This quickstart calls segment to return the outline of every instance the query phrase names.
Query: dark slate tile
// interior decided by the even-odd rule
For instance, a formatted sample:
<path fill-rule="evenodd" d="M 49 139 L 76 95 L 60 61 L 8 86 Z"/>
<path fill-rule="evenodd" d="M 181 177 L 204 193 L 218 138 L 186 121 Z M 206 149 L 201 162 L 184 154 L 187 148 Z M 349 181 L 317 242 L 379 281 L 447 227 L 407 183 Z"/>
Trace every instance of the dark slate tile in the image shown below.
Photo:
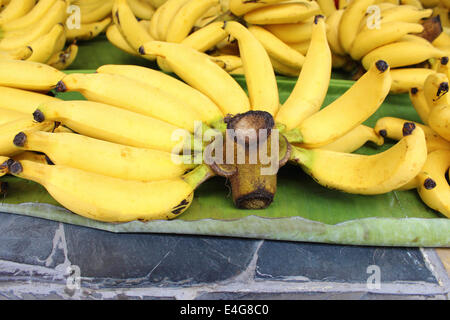
<path fill-rule="evenodd" d="M 118 234 L 81 227 L 70 225 L 65 225 L 65 232 L 69 259 L 72 264 L 79 266 L 82 278 L 89 278 L 82 285 L 90 284 L 102 287 L 120 287 L 154 285 L 188 285 L 221 281 L 236 276 L 246 269 L 255 251 L 258 241 L 243 239 L 160 234 Z"/>
<path fill-rule="evenodd" d="M 256 272 L 256 279 L 280 279 L 297 281 L 303 277 L 312 281 L 348 282 L 353 283 L 366 282 L 373 273 L 367 267 L 375 265 L 379 267 L 381 282 L 408 281 L 421 281 L 437 283 L 437 281 L 431 272 L 426 266 L 424 259 L 419 249 L 411 248 L 377 247 L 365 247 L 308 243 L 265 241 L 259 251 Z"/>

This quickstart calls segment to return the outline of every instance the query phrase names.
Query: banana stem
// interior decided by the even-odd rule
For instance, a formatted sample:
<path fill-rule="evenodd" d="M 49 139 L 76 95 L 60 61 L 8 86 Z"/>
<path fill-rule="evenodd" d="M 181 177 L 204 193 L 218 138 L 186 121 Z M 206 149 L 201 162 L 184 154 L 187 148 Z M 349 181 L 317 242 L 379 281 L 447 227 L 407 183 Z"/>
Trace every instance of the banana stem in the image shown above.
<path fill-rule="evenodd" d="M 208 179 L 216 175 L 215 174 L 212 170 L 211 170 L 209 166 L 205 164 L 203 164 L 198 166 L 194 169 L 183 176 L 183 180 L 187 183 L 194 189 L 195 189 Z"/>
<path fill-rule="evenodd" d="M 283 132 L 283 134 L 287 139 L 289 143 L 302 143 L 303 141 L 303 136 L 301 132 L 298 128 L 295 128 L 288 131 Z"/>
<path fill-rule="evenodd" d="M 290 159 L 289 160 L 305 168 L 305 169 L 312 168 L 314 155 L 314 151 L 298 147 L 292 145 L 291 154 Z"/>

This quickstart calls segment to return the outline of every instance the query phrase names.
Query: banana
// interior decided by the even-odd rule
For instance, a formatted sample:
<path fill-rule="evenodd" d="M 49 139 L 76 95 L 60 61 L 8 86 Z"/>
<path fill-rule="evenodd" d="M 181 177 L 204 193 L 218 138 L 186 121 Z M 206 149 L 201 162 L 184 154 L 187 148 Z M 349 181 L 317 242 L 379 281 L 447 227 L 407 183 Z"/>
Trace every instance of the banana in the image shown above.
<path fill-rule="evenodd" d="M 276 74 L 277 74 L 290 77 L 298 77 L 300 73 L 301 69 L 299 67 L 295 68 L 285 65 L 277 60 L 273 58 L 270 58 L 272 65 L 273 68 Z"/>
<path fill-rule="evenodd" d="M 378 135 L 374 129 L 370 127 L 364 125 L 360 125 L 355 128 L 336 140 L 331 143 L 324 146 L 317 148 L 320 149 L 332 151 L 347 153 L 351 153 L 357 150 L 369 141 L 374 143 L 379 146 L 384 145 L 384 138 L 380 135 Z"/>
<path fill-rule="evenodd" d="M 449 57 L 445 56 L 447 57 L 443 57 L 437 61 L 436 68 L 435 67 L 436 72 L 444 74 L 448 77 L 446 78 L 450 78 L 450 70 Z"/>
<path fill-rule="evenodd" d="M 245 27 L 241 24 L 235 21 L 229 21 L 224 24 L 224 29 L 235 38 L 238 42 L 240 54 L 245 72 L 246 81 L 249 94 L 251 109 L 256 110 L 266 111 L 274 116 L 278 110 L 279 104 L 278 86 L 273 68 L 268 53 L 264 47 L 252 33 Z"/>
<path fill-rule="evenodd" d="M 296 43 L 289 43 L 288 45 L 293 49 L 297 51 L 304 56 L 306 56 L 311 41 L 309 40 L 305 41 Z"/>
<path fill-rule="evenodd" d="M 422 19 L 431 17 L 432 13 L 432 9 L 426 9 L 422 10 L 410 5 L 402 5 L 400 6 L 395 6 L 391 8 L 388 8 L 382 12 L 381 23 L 382 24 L 393 21 L 400 21 L 412 23 L 419 23 Z"/>
<path fill-rule="evenodd" d="M 59 99 L 43 94 L 37 93 L 30 91 L 12 88 L 0 86 L 0 96 L 2 97 L 0 100 L 0 108 L 19 112 L 30 115 L 33 113 L 37 106 L 43 103 L 53 101 L 59 101 Z"/>
<path fill-rule="evenodd" d="M 136 181 L 114 178 L 60 165 L 47 165 L 25 160 L 12 162 L 9 166 L 9 172 L 15 176 L 36 182 L 44 186 L 52 197 L 63 206 L 74 213 L 95 220 L 109 222 L 126 222 L 136 220 L 144 221 L 158 219 L 169 219 L 177 217 L 189 207 L 193 198 L 194 188 L 181 178 L 157 181 Z"/>
<path fill-rule="evenodd" d="M 0 85 L 22 89 L 38 91 L 49 91 L 54 88 L 59 81 L 65 76 L 65 74 L 54 68 L 44 64 L 30 61 L 8 60 L 0 60 L 0 70 L 3 70 L 0 74 Z"/>
<path fill-rule="evenodd" d="M 349 50 L 351 57 L 355 60 L 359 60 L 373 50 L 384 45 L 397 41 L 407 34 L 412 33 L 418 33 L 422 32 L 424 28 L 421 24 L 415 23 L 410 23 L 398 21 L 394 21 L 392 22 L 384 23 L 382 27 L 364 30 L 357 34 Z"/>
<path fill-rule="evenodd" d="M 41 104 L 33 114 L 35 120 L 39 122 L 46 120 L 58 121 L 67 126 L 76 132 L 90 137 L 130 146 L 153 149 L 170 152 L 191 138 L 189 132 L 165 122 L 126 110 L 100 103 L 88 101 L 58 101 Z"/>
<path fill-rule="evenodd" d="M 115 0 L 112 14 L 115 22 L 121 32 L 123 36 L 134 50 L 138 51 L 139 47 L 143 44 L 153 40 L 151 36 L 143 26 L 139 24 L 131 9 L 127 3 L 127 0 Z M 151 60 L 156 59 L 153 56 L 143 55 L 144 58 Z"/>
<path fill-rule="evenodd" d="M 333 53 L 342 56 L 346 55 L 345 51 L 342 47 L 339 38 L 339 27 L 340 23 L 344 10 L 343 9 L 334 11 L 330 16 L 327 16 L 326 21 L 328 27 L 327 30 L 327 36 L 329 43 L 330 48 Z"/>
<path fill-rule="evenodd" d="M 334 13 L 337 9 L 335 5 L 335 1 L 333 0 L 317 0 L 317 4 L 318 3 L 321 10 L 325 17 L 327 17 Z"/>
<path fill-rule="evenodd" d="M 245 92 L 242 88 L 227 72 L 211 61 L 209 56 L 196 50 L 182 44 L 154 41 L 142 45 L 140 49 L 140 54 L 151 54 L 163 57 L 178 76 L 194 88 L 198 90 L 210 98 L 221 110 L 224 115 L 243 113 L 250 110 L 250 102 Z"/>
<path fill-rule="evenodd" d="M 238 68 L 239 68 L 243 67 L 243 63 L 241 58 L 239 56 L 229 55 L 219 55 L 215 56 L 211 56 L 211 60 L 216 63 L 224 69 L 225 71 L 230 72 Z"/>
<path fill-rule="evenodd" d="M 320 13 L 320 6 L 314 1 L 299 0 L 291 3 L 282 3 L 264 7 L 254 10 L 245 14 L 243 19 L 248 23 L 261 25 L 272 24 L 295 23 L 301 22 Z"/>
<path fill-rule="evenodd" d="M 346 52 L 350 52 L 350 49 L 357 35 L 358 31 L 358 27 L 365 15 L 368 8 L 369 7 L 374 4 L 374 0 L 361 0 L 357 1 L 352 1 L 347 7 L 344 11 L 342 15 L 339 27 L 339 37 L 340 43 L 342 47 Z"/>
<path fill-rule="evenodd" d="M 425 99 L 428 105 L 430 112 L 435 107 L 440 104 L 448 104 L 450 100 L 448 99 L 449 95 L 447 94 L 449 90 L 449 82 L 448 78 L 446 74 L 434 72 L 427 77 L 423 85 Z"/>
<path fill-rule="evenodd" d="M 64 33 L 64 27 L 60 24 L 58 24 L 53 27 L 49 33 L 37 39 L 30 44 L 33 54 L 25 60 L 29 61 L 42 63 L 46 63 L 50 58 L 53 55 L 56 44 L 58 40 Z"/>
<path fill-rule="evenodd" d="M 36 23 L 29 26 L 23 29 L 13 30 L 14 31 L 5 32 L 2 39 L 0 41 L 0 50 L 11 50 L 26 46 L 30 43 L 51 30 L 55 24 L 64 23 L 67 15 L 66 10 L 66 2 L 59 0 L 54 3 L 54 5 L 47 11 L 45 19 L 41 19 Z"/>
<path fill-rule="evenodd" d="M 0 25 L 3 25 L 9 22 L 24 16 L 32 9 L 35 4 L 35 0 L 11 0 L 11 1 L 5 8 L 5 9 L 0 12 Z"/>
<path fill-rule="evenodd" d="M 400 187 L 411 180 L 419 173 L 427 158 L 427 152 L 424 131 L 410 123 L 405 123 L 404 136 L 397 144 L 385 151 L 374 155 L 364 155 L 344 153 L 318 149 L 309 150 L 296 147 L 292 147 L 291 161 L 298 164 L 317 182 L 325 187 L 339 190 L 348 193 L 371 195 L 387 193 Z"/>
<path fill-rule="evenodd" d="M 390 93 L 408 93 L 413 88 L 422 87 L 426 79 L 430 74 L 435 73 L 433 70 L 425 68 L 401 68 L 397 69 L 391 69 L 392 83 Z"/>
<path fill-rule="evenodd" d="M 129 44 L 118 29 L 117 25 L 113 24 L 107 28 L 106 32 L 106 36 L 109 41 L 116 47 L 123 51 L 127 52 L 129 54 L 136 56 L 140 56 L 137 51 L 134 50 Z"/>
<path fill-rule="evenodd" d="M 232 13 L 237 16 L 241 16 L 247 13 L 256 9 L 270 5 L 279 3 L 285 0 L 257 0 L 253 1 L 243 0 L 230 0 L 229 3 L 229 8 Z"/>
<path fill-rule="evenodd" d="M 450 187 L 446 178 L 446 174 L 450 166 L 450 150 L 437 150 L 429 155 L 421 175 L 419 175 L 419 185 L 417 189 L 419 196 L 426 205 L 448 217 L 450 217 Z"/>
<path fill-rule="evenodd" d="M 35 151 L 41 152 L 47 155 L 51 160 L 51 162 L 57 165 L 63 165 L 78 169 L 103 175 L 128 180 L 146 181 L 171 179 L 182 176 L 191 166 L 183 163 L 181 156 L 175 155 L 161 151 L 149 149 L 131 147 L 96 139 L 73 133 L 52 133 L 37 131 L 27 133 L 21 132 L 16 135 L 13 141 L 16 146 L 22 150 Z"/>
<path fill-rule="evenodd" d="M 392 68 L 404 67 L 420 63 L 431 58 L 440 58 L 446 55 L 444 52 L 430 45 L 430 46 L 414 41 L 398 41 L 375 49 L 362 58 L 362 64 L 366 70 L 372 65 L 374 61 L 381 59 L 385 60 Z"/>
<path fill-rule="evenodd" d="M 404 123 L 409 122 L 413 123 L 424 131 L 427 147 L 427 152 L 429 153 L 441 149 L 450 150 L 450 143 L 444 139 L 435 131 L 431 128 L 429 126 L 399 118 L 391 117 L 383 117 L 378 119 L 374 129 L 377 134 L 383 137 L 399 141 L 403 136 L 402 132 Z"/>
<path fill-rule="evenodd" d="M 449 9 L 437 6 L 433 8 L 433 12 L 432 16 L 434 17 L 438 15 L 442 26 L 447 28 L 450 27 L 449 13 Z"/>
<path fill-rule="evenodd" d="M 419 9 L 423 9 L 423 6 L 421 2 L 419 1 L 421 0 L 401 0 L 400 3 L 402 5 L 408 5 L 413 6 Z"/>
<path fill-rule="evenodd" d="M 427 102 L 425 97 L 423 88 L 419 87 L 412 87 L 409 93 L 409 96 L 413 106 L 420 118 L 424 124 L 428 124 L 428 119 L 430 111 L 430 108 Z"/>
<path fill-rule="evenodd" d="M 40 0 L 28 13 L 21 17 L 13 20 L 5 24 L 1 24 L 1 29 L 4 31 L 9 31 L 21 29 L 25 28 L 31 25 L 36 23 L 44 17 L 44 16 L 55 2 L 57 0 Z"/>
<path fill-rule="evenodd" d="M 195 121 L 201 121 L 201 118 L 194 109 L 187 108 L 183 101 L 176 96 L 170 95 L 156 87 L 146 83 L 115 74 L 99 73 L 90 74 L 72 73 L 63 78 L 58 84 L 56 90 L 59 92 L 71 92 L 76 91 L 82 93 L 84 97 L 91 101 L 107 104 L 161 120 L 194 133 Z M 131 94 L 123 94 L 127 92 Z"/>
<path fill-rule="evenodd" d="M 155 11 L 154 7 L 149 4 L 148 2 L 141 0 L 127 0 L 128 3 L 135 16 L 140 19 L 146 20 L 150 20 L 152 17 Z"/>
<path fill-rule="evenodd" d="M 211 49 L 227 37 L 228 33 L 223 29 L 223 22 L 214 22 L 192 33 L 185 38 L 181 43 L 197 50 L 201 52 L 204 52 Z"/>
<path fill-rule="evenodd" d="M 331 52 L 328 43 L 326 33 L 326 25 L 323 17 L 317 15 L 313 30 L 313 34 L 306 58 L 295 86 L 289 97 L 281 107 L 275 119 L 276 121 L 285 125 L 287 130 L 293 129 L 299 126 L 302 122 L 320 109 L 326 96 L 331 75 L 332 61 Z"/>
<path fill-rule="evenodd" d="M 442 104 L 436 106 L 431 110 L 428 118 L 428 122 L 429 126 L 445 139 L 450 142 L 450 108 L 449 104 Z"/>
<path fill-rule="evenodd" d="M 17 120 L 21 118 L 23 118 L 27 116 L 27 114 L 17 111 L 9 109 L 1 108 L 0 109 L 0 125 Z M 30 116 L 29 113 L 28 116 Z"/>
<path fill-rule="evenodd" d="M 59 70 L 64 70 L 72 64 L 76 58 L 78 53 L 78 46 L 75 44 L 70 44 L 65 50 L 56 52 L 47 62 L 48 65 Z"/>
<path fill-rule="evenodd" d="M 277 24 L 265 25 L 264 27 L 285 43 L 293 43 L 307 41 L 311 39 L 312 30 L 313 26 L 313 21 L 305 21 L 307 22 L 295 23 Z"/>
<path fill-rule="evenodd" d="M 159 8 L 161 6 L 166 2 L 168 1 L 166 0 L 148 0 L 146 1 L 155 8 Z"/>
<path fill-rule="evenodd" d="M 24 47 L 13 51 L 0 51 L 0 60 L 25 60 L 31 56 L 33 52 L 32 48 L 29 46 Z"/>
<path fill-rule="evenodd" d="M 10 158 L 13 160 L 18 161 L 26 160 L 35 162 L 43 164 L 51 164 L 48 157 L 44 154 L 31 151 L 24 151 Z"/>
<path fill-rule="evenodd" d="M 298 127 L 292 130 L 300 137 L 300 141 L 304 147 L 311 148 L 316 148 L 330 143 L 348 132 L 364 122 L 368 118 L 378 109 L 389 92 L 391 84 L 391 78 L 388 66 L 384 60 L 379 60 L 341 96 L 324 108 L 310 116 L 300 123 Z M 363 105 L 360 101 L 364 101 Z"/>
<path fill-rule="evenodd" d="M 168 95 L 183 97 L 183 101 L 187 106 L 187 108 L 195 110 L 200 117 L 202 121 L 209 125 L 214 123 L 214 122 L 222 120 L 223 115 L 218 106 L 202 93 L 183 82 L 173 77 L 153 69 L 131 65 L 104 65 L 97 69 L 97 73 L 103 73 L 120 75 L 136 81 L 141 81 L 147 84 L 151 85 L 160 90 Z"/>
<path fill-rule="evenodd" d="M 158 39 L 165 42 L 169 26 L 175 16 L 181 8 L 184 5 L 190 1 L 188 0 L 169 0 L 160 7 L 160 14 L 158 20 L 157 29 Z"/>
<path fill-rule="evenodd" d="M 106 0 L 104 1 L 100 1 L 96 3 L 94 7 L 88 8 L 81 7 L 81 19 L 80 19 L 82 24 L 86 24 L 93 23 L 100 20 L 104 19 L 111 14 L 112 9 L 114 2 L 113 0 Z"/>
<path fill-rule="evenodd" d="M 160 18 L 161 9 L 159 8 L 157 8 L 154 13 L 150 21 L 149 29 L 147 30 L 150 34 L 155 40 L 161 40 L 159 37 L 158 30 L 159 16 Z"/>
<path fill-rule="evenodd" d="M 111 17 L 107 17 L 100 21 L 95 22 L 86 24 L 81 24 L 80 28 L 71 29 L 67 29 L 66 32 L 67 41 L 72 42 L 78 40 L 82 40 L 84 41 L 93 39 L 106 29 L 111 23 Z"/>
<path fill-rule="evenodd" d="M 0 177 L 3 176 L 8 173 L 8 169 L 7 162 L 9 159 L 9 157 L 0 156 Z"/>
<path fill-rule="evenodd" d="M 263 45 L 270 57 L 271 57 L 279 61 L 288 66 L 296 68 L 300 67 L 304 64 L 305 56 L 293 49 L 288 45 L 274 35 L 270 32 L 263 28 L 259 26 L 251 26 L 247 28 L 259 41 Z"/>
<path fill-rule="evenodd" d="M 219 4 L 219 0 L 191 0 L 182 6 L 173 18 L 168 27 L 166 36 L 165 40 L 169 42 L 175 42 L 179 43 L 187 37 L 193 27 L 195 23 L 200 17 L 212 7 Z"/>
<path fill-rule="evenodd" d="M 27 132 L 38 131 L 40 130 L 45 131 L 52 130 L 55 126 L 54 122 L 50 121 L 45 121 L 41 123 L 36 123 L 33 118 L 28 115 L 24 115 L 23 117 L 7 123 L 2 125 L 0 128 L 0 155 L 5 156 L 12 156 L 21 152 L 19 148 L 14 145 L 13 140 L 16 134 L 22 131 Z"/>
<path fill-rule="evenodd" d="M 432 43 L 435 46 L 439 48 L 443 48 L 448 47 L 450 46 L 450 35 L 444 32 L 441 32 L 438 37 L 433 40 Z"/>

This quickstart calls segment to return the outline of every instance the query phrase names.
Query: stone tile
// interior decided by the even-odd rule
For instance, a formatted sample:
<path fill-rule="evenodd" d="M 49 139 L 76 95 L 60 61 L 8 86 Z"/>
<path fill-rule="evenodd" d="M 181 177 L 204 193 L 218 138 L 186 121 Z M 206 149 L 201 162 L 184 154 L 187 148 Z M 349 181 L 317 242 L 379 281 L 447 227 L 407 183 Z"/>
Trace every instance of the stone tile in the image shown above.
<path fill-rule="evenodd" d="M 374 273 L 367 268 L 376 264 L 380 269 L 380 276 L 381 282 L 409 281 L 420 281 L 438 283 L 431 271 L 426 267 L 424 259 L 419 249 L 412 248 L 366 247 L 304 243 L 265 241 L 258 253 L 258 259 L 256 273 L 256 279 L 274 279 L 299 281 L 303 280 L 358 283 L 365 282 Z"/>

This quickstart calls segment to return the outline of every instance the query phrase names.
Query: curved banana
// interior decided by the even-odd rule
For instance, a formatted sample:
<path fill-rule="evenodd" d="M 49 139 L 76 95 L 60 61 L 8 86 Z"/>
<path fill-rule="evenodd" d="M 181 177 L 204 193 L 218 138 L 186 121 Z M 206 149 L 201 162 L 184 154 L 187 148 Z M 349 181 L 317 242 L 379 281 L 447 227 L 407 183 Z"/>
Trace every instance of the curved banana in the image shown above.
<path fill-rule="evenodd" d="M 403 137 L 397 144 L 385 151 L 374 155 L 364 155 L 344 153 L 318 149 L 309 150 L 293 147 L 290 160 L 298 164 L 317 182 L 325 187 L 339 190 L 348 193 L 371 195 L 387 193 L 400 187 L 414 178 L 419 173 L 427 158 L 427 152 L 424 131 L 410 123 L 406 123 Z"/>
<path fill-rule="evenodd" d="M 10 158 L 13 160 L 18 161 L 26 160 L 35 162 L 43 164 L 51 164 L 48 157 L 44 154 L 31 151 L 24 151 Z"/>
<path fill-rule="evenodd" d="M 413 106 L 415 109 L 420 118 L 424 124 L 428 124 L 428 119 L 430 111 L 430 108 L 426 100 L 423 89 L 419 87 L 413 87 L 409 92 L 409 96 Z"/>
<path fill-rule="evenodd" d="M 375 132 L 381 136 L 387 138 L 399 141 L 403 136 L 403 129 L 404 123 L 409 122 L 413 123 L 424 131 L 427 147 L 427 152 L 429 153 L 441 149 L 450 150 L 450 143 L 444 139 L 436 132 L 431 128 L 429 126 L 399 118 L 393 117 L 383 117 L 378 119 L 374 128 Z"/>
<path fill-rule="evenodd" d="M 270 57 L 277 60 L 281 62 L 285 65 L 290 66 L 296 68 L 302 67 L 305 60 L 305 56 L 293 49 L 288 45 L 278 38 L 273 34 L 265 29 L 259 26 L 251 26 L 247 28 L 259 41 L 263 45 Z"/>
<path fill-rule="evenodd" d="M 251 109 L 256 110 L 266 111 L 274 116 L 278 110 L 279 104 L 278 86 L 273 68 L 268 54 L 264 47 L 252 33 L 245 27 L 241 24 L 235 21 L 229 21 L 224 24 L 224 29 L 235 38 L 238 42 L 240 54 L 245 72 L 246 81 L 249 94 Z"/>
<path fill-rule="evenodd" d="M 187 108 L 183 101 L 176 96 L 167 94 L 167 93 L 149 84 L 115 74 L 97 73 L 92 74 L 72 73 L 63 78 L 58 84 L 57 89 L 58 92 L 76 91 L 82 93 L 84 97 L 91 101 L 107 104 L 161 120 L 194 133 L 195 121 L 201 121 L 201 118 L 194 109 Z M 128 92 L 133 94 L 124 94 L 124 92 Z"/>
<path fill-rule="evenodd" d="M 438 60 L 436 67 L 436 72 L 445 74 L 446 76 L 447 74 L 447 78 L 450 78 L 450 70 L 449 57 L 445 56 L 447 57 L 442 57 L 442 58 Z"/>
<path fill-rule="evenodd" d="M 410 23 L 398 21 L 394 21 L 392 22 L 385 23 L 378 29 L 375 28 L 364 30 L 357 34 L 349 50 L 351 56 L 354 60 L 358 60 L 373 50 L 384 45 L 394 42 L 402 38 L 404 35 L 412 33 L 418 33 L 422 32 L 424 28 L 421 24 L 415 23 Z"/>
<path fill-rule="evenodd" d="M 0 74 L 0 85 L 22 89 L 38 91 L 49 91 L 57 86 L 56 85 L 65 75 L 64 73 L 54 68 L 44 64 L 30 61 L 10 60 L 0 60 L 0 70 L 3 70 Z"/>
<path fill-rule="evenodd" d="M 450 167 L 450 150 L 437 150 L 430 154 L 429 155 L 421 174 L 420 174 L 418 179 L 419 185 L 417 189 L 419 196 L 426 205 L 450 218 L 450 187 L 445 175 Z"/>
<path fill-rule="evenodd" d="M 314 1 L 299 0 L 291 3 L 287 2 L 263 7 L 249 12 L 244 15 L 244 19 L 247 23 L 261 25 L 272 24 L 295 23 L 301 22 L 320 13 L 320 6 Z"/>
<path fill-rule="evenodd" d="M 81 15 L 80 19 L 82 24 L 95 23 L 93 22 L 99 21 L 105 18 L 110 15 L 113 7 L 114 1 L 112 0 L 107 0 L 103 1 L 100 1 L 93 7 L 88 8 L 81 6 Z"/>
<path fill-rule="evenodd" d="M 90 40 L 98 36 L 101 32 L 105 31 L 112 21 L 110 17 L 106 17 L 106 18 L 100 21 L 85 24 L 81 24 L 80 28 L 71 29 L 67 29 L 66 32 L 67 41 L 71 41 L 70 42 L 78 40 L 84 40 L 82 41 Z"/>
<path fill-rule="evenodd" d="M 325 16 L 327 17 L 334 13 L 337 9 L 334 0 L 317 0 L 317 4 L 318 3 L 321 10 L 324 15 Z"/>
<path fill-rule="evenodd" d="M 346 52 L 350 52 L 351 47 L 356 37 L 358 32 L 358 28 L 367 11 L 370 6 L 374 4 L 375 0 L 361 0 L 357 1 L 353 1 L 347 6 L 342 15 L 339 27 L 339 37 L 340 43 L 342 47 Z"/>
<path fill-rule="evenodd" d="M 120 75 L 137 81 L 141 81 L 154 87 L 171 96 L 179 96 L 183 97 L 183 102 L 200 115 L 202 121 L 209 125 L 215 122 L 223 119 L 223 115 L 218 106 L 202 93 L 183 82 L 162 72 L 155 70 L 149 68 L 131 65 L 104 65 L 97 69 L 97 73 L 104 73 Z"/>
<path fill-rule="evenodd" d="M 33 52 L 32 48 L 29 46 L 27 46 L 22 48 L 11 51 L 0 51 L 0 60 L 25 60 L 31 56 Z"/>
<path fill-rule="evenodd" d="M 335 11 L 331 15 L 326 17 L 326 22 L 328 27 L 327 30 L 327 36 L 330 48 L 333 53 L 339 55 L 343 56 L 347 54 L 341 45 L 339 38 L 339 27 L 340 23 L 344 10 L 340 9 Z"/>
<path fill-rule="evenodd" d="M 33 54 L 25 60 L 42 63 L 46 63 L 54 53 L 54 50 L 59 38 L 64 34 L 64 28 L 62 25 L 58 24 L 53 27 L 49 33 L 37 39 L 30 44 Z"/>
<path fill-rule="evenodd" d="M 450 108 L 449 104 L 441 104 L 434 107 L 431 111 L 428 118 L 428 122 L 429 126 L 445 139 L 450 142 Z"/>
<path fill-rule="evenodd" d="M 9 4 L 0 12 L 0 25 L 3 25 L 9 22 L 22 17 L 26 15 L 33 7 L 34 6 L 36 1 L 34 0 L 11 0 Z"/>
<path fill-rule="evenodd" d="M 140 49 L 140 53 L 145 54 L 152 54 L 164 58 L 177 75 L 187 83 L 207 96 L 219 107 L 224 115 L 243 113 L 250 110 L 250 102 L 245 92 L 239 84 L 224 70 L 212 61 L 208 55 L 199 52 L 185 45 L 174 43 L 153 41 L 143 45 Z"/>
<path fill-rule="evenodd" d="M 446 74 L 436 72 L 429 75 L 426 79 L 423 85 L 424 96 L 429 108 L 430 113 L 435 106 L 442 104 L 446 104 L 450 103 L 448 92 L 449 90 L 449 80 Z"/>
<path fill-rule="evenodd" d="M 116 47 L 123 51 L 127 52 L 129 54 L 136 56 L 140 56 L 137 51 L 134 50 L 129 44 L 123 36 L 120 31 L 116 24 L 112 24 L 107 28 L 106 32 L 106 36 L 109 41 Z"/>
<path fill-rule="evenodd" d="M 46 120 L 58 121 L 67 126 L 76 132 L 90 137 L 130 146 L 154 149 L 168 152 L 172 152 L 176 148 L 190 139 L 190 135 L 188 131 L 179 128 L 163 121 L 112 106 L 100 103 L 80 100 L 81 101 L 61 101 L 44 103 L 38 106 L 36 110 L 33 114 L 35 120 L 39 122 Z"/>
<path fill-rule="evenodd" d="M 130 7 L 136 17 L 140 19 L 146 20 L 150 20 L 152 17 L 155 11 L 154 7 L 149 3 L 145 1 L 139 0 L 127 0 Z"/>
<path fill-rule="evenodd" d="M 59 70 L 64 70 L 72 64 L 76 58 L 78 53 L 78 46 L 75 44 L 70 44 L 65 50 L 56 52 L 47 62 L 48 65 Z"/>
<path fill-rule="evenodd" d="M 212 7 L 219 4 L 219 0 L 191 0 L 180 8 L 169 24 L 168 27 L 165 40 L 169 42 L 175 42 L 179 43 L 187 37 L 194 25 L 197 20 L 206 12 Z"/>
<path fill-rule="evenodd" d="M 418 23 L 425 18 L 429 18 L 432 14 L 432 9 L 426 9 L 422 10 L 410 5 L 402 5 L 398 6 L 395 6 L 382 11 L 381 24 L 388 22 L 395 21 L 400 21 L 412 23 Z"/>
<path fill-rule="evenodd" d="M 159 37 L 158 31 L 159 17 L 160 17 L 161 9 L 159 8 L 157 8 L 154 13 L 151 19 L 150 18 L 150 23 L 147 31 L 149 32 L 153 39 L 154 38 L 156 40 L 161 40 Z"/>
<path fill-rule="evenodd" d="M 231 55 L 219 55 L 215 56 L 211 56 L 211 60 L 216 63 L 222 68 L 228 72 L 230 72 L 238 68 L 239 68 L 243 67 L 243 63 L 241 58 L 239 56 Z"/>
<path fill-rule="evenodd" d="M 355 128 L 336 140 L 331 143 L 324 146 L 317 148 L 320 149 L 338 152 L 351 153 L 359 149 L 369 141 L 374 143 L 379 146 L 384 145 L 384 140 L 383 136 L 377 134 L 373 128 L 364 125 L 360 125 Z"/>
<path fill-rule="evenodd" d="M 9 172 L 18 177 L 36 182 L 44 186 L 52 197 L 63 206 L 74 213 L 94 220 L 110 222 L 126 222 L 136 220 L 146 221 L 156 219 L 170 219 L 176 217 L 189 207 L 193 198 L 194 188 L 181 178 L 157 181 L 140 181 L 126 180 L 109 177 L 61 165 L 47 165 L 25 160 L 15 161 L 9 165 Z"/>
<path fill-rule="evenodd" d="M 400 68 L 398 69 L 391 69 L 392 84 L 390 92 L 393 93 L 408 93 L 413 88 L 422 87 L 427 77 L 436 71 L 426 68 Z"/>
<path fill-rule="evenodd" d="M 227 37 L 228 33 L 223 29 L 223 22 L 214 22 L 192 33 L 185 38 L 181 43 L 197 50 L 201 52 L 204 52 L 211 49 Z"/>
<path fill-rule="evenodd" d="M 293 43 L 307 41 L 311 39 L 312 32 L 313 26 L 313 21 L 307 21 L 299 23 L 275 24 L 269 25 L 265 25 L 264 28 L 268 30 L 281 40 L 286 43 Z"/>
<path fill-rule="evenodd" d="M 37 131 L 28 133 L 22 132 L 18 133 L 13 140 L 15 145 L 22 150 L 35 151 L 41 152 L 48 156 L 54 164 L 68 166 L 74 168 L 107 176 L 129 180 L 147 181 L 154 180 L 162 180 L 175 178 L 184 174 L 192 165 L 183 163 L 181 156 L 175 155 L 162 151 L 126 146 L 92 138 L 78 134 L 72 133 L 52 133 Z"/>
<path fill-rule="evenodd" d="M 313 34 L 306 58 L 295 86 L 285 103 L 281 107 L 275 118 L 276 122 L 284 124 L 288 130 L 298 127 L 302 122 L 320 109 L 326 96 L 331 75 L 332 63 L 331 52 L 328 43 L 326 33 L 326 25 L 323 17 L 317 16 L 313 29 Z"/>
<path fill-rule="evenodd" d="M 13 20 L 5 24 L 1 24 L 1 29 L 4 31 L 8 31 L 21 29 L 29 26 L 36 23 L 44 17 L 44 16 L 55 2 L 57 0 L 39 0 L 36 4 L 28 13 L 21 17 Z"/>
<path fill-rule="evenodd" d="M 391 78 L 388 66 L 384 60 L 379 60 L 341 96 L 324 108 L 307 118 L 294 130 L 300 137 L 300 141 L 304 147 L 311 148 L 319 147 L 330 143 L 361 124 L 375 112 L 380 106 L 389 92 L 391 84 Z M 364 100 L 364 105 L 359 102 Z"/>
<path fill-rule="evenodd" d="M 440 48 L 448 48 L 450 45 L 450 35 L 449 35 L 445 32 L 441 32 L 439 36 L 432 41 L 432 44 L 437 47 Z"/>
<path fill-rule="evenodd" d="M 188 0 L 168 0 L 159 8 L 160 12 L 158 19 L 157 29 L 158 39 L 165 42 L 169 26 L 175 16 L 181 8 L 184 5 L 190 1 Z"/>
<path fill-rule="evenodd" d="M 232 13 L 237 16 L 241 16 L 249 12 L 262 7 L 282 2 L 283 0 L 257 0 L 253 1 L 243 0 L 230 0 L 229 3 L 229 8 Z"/>
<path fill-rule="evenodd" d="M 59 99 L 43 94 L 25 90 L 0 86 L 0 108 L 19 112 L 30 115 L 33 113 L 37 106 L 38 106 L 42 103 L 54 101 L 59 101 Z"/>
<path fill-rule="evenodd" d="M 2 108 L 0 108 L 0 125 L 17 120 L 24 117 L 29 116 L 30 118 L 30 114 L 25 114 L 25 113 L 14 110 Z"/>

